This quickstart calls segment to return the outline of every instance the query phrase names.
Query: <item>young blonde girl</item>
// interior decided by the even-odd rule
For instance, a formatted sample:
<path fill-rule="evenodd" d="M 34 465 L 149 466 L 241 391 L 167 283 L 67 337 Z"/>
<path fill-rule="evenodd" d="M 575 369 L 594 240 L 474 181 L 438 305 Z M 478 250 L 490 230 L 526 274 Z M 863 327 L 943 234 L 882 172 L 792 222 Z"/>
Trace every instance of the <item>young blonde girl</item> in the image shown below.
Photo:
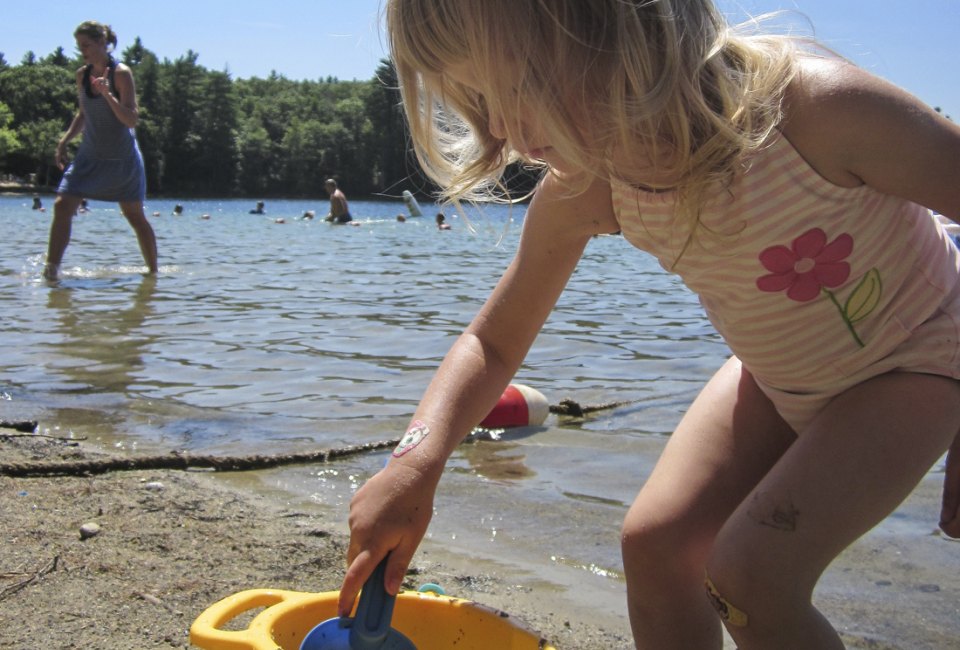
<path fill-rule="evenodd" d="M 834 57 L 787 38 L 736 34 L 707 0 L 388 0 L 388 30 L 413 140 L 422 164 L 450 199 L 490 198 L 506 165 L 520 160 L 546 170 L 527 213 L 517 254 L 485 305 L 446 356 L 388 465 L 359 489 L 350 506 L 351 541 L 339 608 L 346 614 L 365 578 L 388 552 L 387 589 L 395 593 L 431 518 L 433 497 L 449 454 L 490 409 L 520 365 L 592 236 L 621 231 L 629 242 L 655 255 L 699 294 L 707 313 L 734 353 L 693 402 L 638 495 L 623 524 L 622 545 L 630 617 L 637 648 L 721 648 L 723 623 L 740 648 L 842 648 L 838 635 L 810 601 L 820 574 L 843 549 L 889 514 L 951 445 L 941 527 L 958 536 L 960 385 L 960 266 L 957 250 L 927 210 L 960 220 L 960 130 L 902 91 Z"/>

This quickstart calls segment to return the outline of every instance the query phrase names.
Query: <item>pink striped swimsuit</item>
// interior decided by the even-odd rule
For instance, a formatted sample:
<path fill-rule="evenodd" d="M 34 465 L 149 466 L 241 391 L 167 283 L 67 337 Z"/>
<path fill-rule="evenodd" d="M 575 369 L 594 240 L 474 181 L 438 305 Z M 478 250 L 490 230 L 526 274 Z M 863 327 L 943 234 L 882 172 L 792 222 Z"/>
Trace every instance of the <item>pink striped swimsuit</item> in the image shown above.
<path fill-rule="evenodd" d="M 697 294 L 712 323 L 789 424 L 800 433 L 833 397 L 869 378 L 894 370 L 937 374 L 960 379 L 960 254 L 927 209 L 865 186 L 846 188 L 829 183 L 812 168 L 782 135 L 751 160 L 729 188 L 705 203 L 695 236 L 680 256 L 688 237 L 689 225 L 675 225 L 673 193 L 648 193 L 621 183 L 613 183 L 613 206 L 625 239 L 656 256 L 664 268 L 677 274 Z"/>

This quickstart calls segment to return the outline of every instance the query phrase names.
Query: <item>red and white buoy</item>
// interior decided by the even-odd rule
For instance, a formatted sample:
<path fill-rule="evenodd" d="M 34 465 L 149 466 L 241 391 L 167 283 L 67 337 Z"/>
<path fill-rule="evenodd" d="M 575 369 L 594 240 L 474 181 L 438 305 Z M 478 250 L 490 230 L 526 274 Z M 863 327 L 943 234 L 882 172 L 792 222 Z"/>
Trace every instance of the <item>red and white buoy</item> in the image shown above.
<path fill-rule="evenodd" d="M 549 405 L 544 395 L 537 390 L 521 384 L 510 384 L 500 397 L 496 405 L 480 424 L 483 428 L 502 428 L 541 425 L 545 420 L 549 412 Z"/>

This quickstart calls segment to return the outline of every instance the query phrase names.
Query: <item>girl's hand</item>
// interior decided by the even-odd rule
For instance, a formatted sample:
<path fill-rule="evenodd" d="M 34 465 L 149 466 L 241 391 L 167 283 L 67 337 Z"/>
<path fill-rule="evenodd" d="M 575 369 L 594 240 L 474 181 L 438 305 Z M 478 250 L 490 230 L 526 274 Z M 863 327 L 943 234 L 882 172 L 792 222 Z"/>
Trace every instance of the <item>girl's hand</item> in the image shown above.
<path fill-rule="evenodd" d="M 351 499 L 349 522 L 351 537 L 348 553 L 348 568 L 340 592 L 338 611 L 340 616 L 348 616 L 362 585 L 387 553 L 391 553 L 385 576 L 385 589 L 394 596 L 399 590 L 407 568 L 432 518 L 433 499 L 437 481 L 429 478 L 416 469 L 392 459 L 389 465 L 365 483 Z"/>
<path fill-rule="evenodd" d="M 949 537 L 960 538 L 960 433 L 954 440 L 947 454 L 943 494 L 943 502 L 939 526 Z"/>

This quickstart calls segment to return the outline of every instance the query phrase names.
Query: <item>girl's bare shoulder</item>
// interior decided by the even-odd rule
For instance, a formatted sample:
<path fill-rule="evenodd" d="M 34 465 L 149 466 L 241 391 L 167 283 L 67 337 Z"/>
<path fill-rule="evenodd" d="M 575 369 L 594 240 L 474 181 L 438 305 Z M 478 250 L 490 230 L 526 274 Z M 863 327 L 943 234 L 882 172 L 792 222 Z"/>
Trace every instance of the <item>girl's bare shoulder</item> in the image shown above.
<path fill-rule="evenodd" d="M 808 163 L 828 180 L 838 185 L 851 187 L 867 184 L 888 193 L 899 195 L 935 208 L 946 198 L 938 179 L 960 152 L 960 130 L 919 99 L 895 85 L 839 58 L 810 57 L 801 59 L 798 74 L 788 89 L 784 103 L 783 132 Z"/>
<path fill-rule="evenodd" d="M 545 226 L 576 237 L 589 236 L 614 232 L 620 228 L 614 216 L 610 184 L 603 179 L 595 179 L 581 191 L 572 190 L 572 185 L 556 174 L 548 173 L 540 183 L 531 204 L 530 216 L 537 220 L 542 220 Z"/>
<path fill-rule="evenodd" d="M 845 143 L 858 137 L 860 127 L 857 118 L 878 95 L 876 79 L 842 58 L 801 57 L 797 74 L 788 88 L 784 101 L 784 118 L 781 129 L 794 146 L 815 169 L 828 180 L 843 186 L 856 186 L 862 184 L 861 180 L 851 173 L 842 153 L 849 148 Z"/>

